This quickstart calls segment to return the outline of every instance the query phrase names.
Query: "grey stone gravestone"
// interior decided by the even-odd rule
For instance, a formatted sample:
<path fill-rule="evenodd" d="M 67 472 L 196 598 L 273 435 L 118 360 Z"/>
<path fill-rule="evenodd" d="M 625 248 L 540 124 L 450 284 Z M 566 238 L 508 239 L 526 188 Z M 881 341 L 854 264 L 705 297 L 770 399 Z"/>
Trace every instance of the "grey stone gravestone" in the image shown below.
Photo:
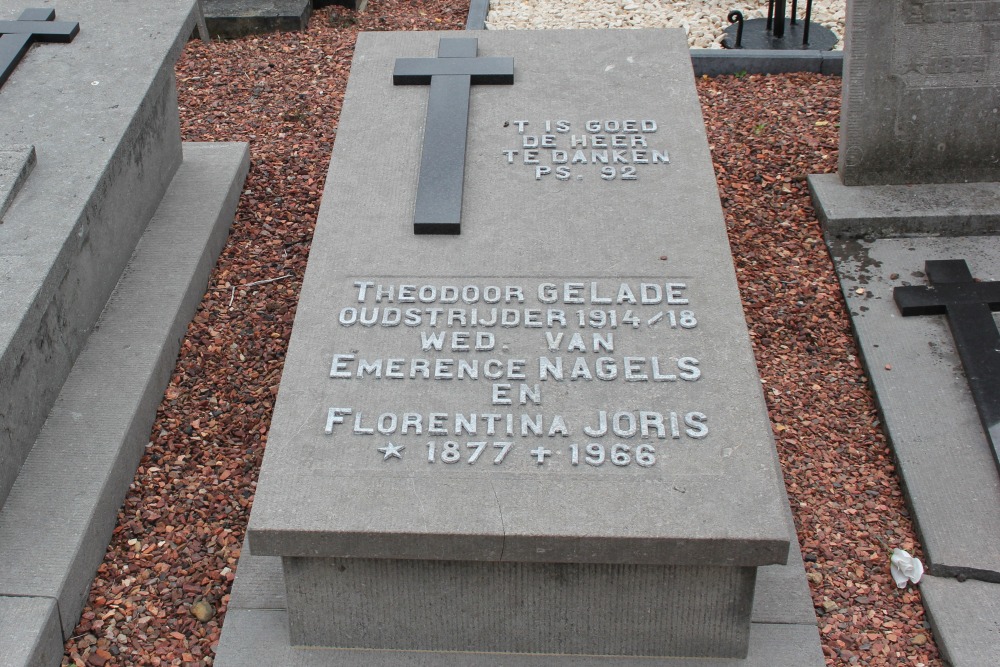
<path fill-rule="evenodd" d="M 431 94 L 426 86 L 393 86 L 392 73 L 399 58 L 433 58 L 447 33 L 361 34 L 251 518 L 242 590 L 231 605 L 216 664 L 237 665 L 252 659 L 307 664 L 496 664 L 496 653 L 518 653 L 517 664 L 584 664 L 585 655 L 654 656 L 665 666 L 675 656 L 715 657 L 743 664 L 823 664 L 795 548 L 786 608 L 769 617 L 783 626 L 751 623 L 759 569 L 785 562 L 794 540 L 769 425 L 743 316 L 685 40 L 681 31 L 478 32 L 479 57 L 514 57 L 514 83 L 471 87 L 460 236 L 415 236 L 412 222 L 422 175 L 422 132 Z"/>
<path fill-rule="evenodd" d="M 848 0 L 842 119 L 840 133 L 839 174 L 809 177 L 819 217 L 831 234 L 886 236 L 887 234 L 935 232 L 945 222 L 953 233 L 982 233 L 1000 228 L 1000 75 L 1000 4 L 994 0 L 951 2 L 943 0 Z"/>
<path fill-rule="evenodd" d="M 27 49 L 0 90 L 0 316 L 0 564 L 0 663 L 15 665 L 59 664 L 63 643 L 75 626 L 145 444 L 188 321 L 201 298 L 214 259 L 224 243 L 249 164 L 246 144 L 185 144 L 181 141 L 174 66 L 201 13 L 195 0 L 176 0 L 148 5 L 102 0 L 80 0 L 59 5 L 59 22 L 81 26 L 72 42 Z M 46 26 L 48 13 L 24 12 L 24 5 L 5 0 L 0 5 L 1 19 L 33 18 Z"/>

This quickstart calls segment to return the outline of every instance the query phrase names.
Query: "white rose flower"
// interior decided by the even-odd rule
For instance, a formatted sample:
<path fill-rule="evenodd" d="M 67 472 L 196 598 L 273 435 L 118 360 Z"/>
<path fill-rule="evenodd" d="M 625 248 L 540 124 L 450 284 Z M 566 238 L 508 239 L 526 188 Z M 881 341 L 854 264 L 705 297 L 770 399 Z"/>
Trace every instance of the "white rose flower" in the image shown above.
<path fill-rule="evenodd" d="M 907 551 L 896 548 L 894 549 L 890 559 L 890 572 L 896 584 L 900 588 L 905 588 L 908 581 L 917 584 L 925 571 L 920 560 L 910 555 Z"/>

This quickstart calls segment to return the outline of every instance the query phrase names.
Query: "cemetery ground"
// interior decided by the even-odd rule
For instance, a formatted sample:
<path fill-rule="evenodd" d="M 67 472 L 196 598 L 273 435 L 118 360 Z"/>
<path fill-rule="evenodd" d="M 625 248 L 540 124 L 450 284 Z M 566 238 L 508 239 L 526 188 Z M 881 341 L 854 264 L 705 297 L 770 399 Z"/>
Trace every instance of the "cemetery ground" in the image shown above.
<path fill-rule="evenodd" d="M 230 237 L 186 338 L 142 460 L 80 622 L 66 646 L 65 665 L 211 665 L 244 535 L 320 200 L 326 174 L 356 34 L 360 30 L 436 30 L 463 28 L 468 0 L 372 0 L 360 15 L 335 7 L 315 12 L 308 32 L 276 34 L 208 44 L 191 41 L 176 68 L 182 126 L 185 141 L 250 141 L 252 165 Z M 744 306 L 803 555 L 828 665 L 942 665 L 916 586 L 898 590 L 889 575 L 889 556 L 894 546 L 922 555 L 850 328 L 848 313 L 809 197 L 805 174 L 836 171 L 841 79 L 804 75 L 707 77 L 697 81 Z M 661 258 L 669 268 L 671 244 L 665 238 Z"/>

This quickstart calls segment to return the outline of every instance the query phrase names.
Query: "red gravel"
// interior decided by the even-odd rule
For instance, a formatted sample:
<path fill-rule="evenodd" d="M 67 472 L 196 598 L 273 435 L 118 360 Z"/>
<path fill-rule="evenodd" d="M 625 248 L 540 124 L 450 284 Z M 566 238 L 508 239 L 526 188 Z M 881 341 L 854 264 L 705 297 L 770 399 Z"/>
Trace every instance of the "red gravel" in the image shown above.
<path fill-rule="evenodd" d="M 357 30 L 461 29 L 469 0 L 372 0 L 363 15 L 334 7 L 315 12 L 308 32 L 279 34 L 209 44 L 190 42 L 176 69 L 184 140 L 251 142 L 252 166 L 230 238 L 211 277 L 209 289 L 189 329 L 147 447 L 75 634 L 66 644 L 63 665 L 211 665 L 248 516 L 329 159 Z M 847 312 L 806 190 L 805 174 L 835 170 L 840 79 L 807 75 L 705 79 L 698 81 L 745 308 L 807 568 L 828 665 L 941 665 L 917 589 L 897 590 L 888 574 L 888 556 L 894 546 L 920 553 L 852 335 Z"/>

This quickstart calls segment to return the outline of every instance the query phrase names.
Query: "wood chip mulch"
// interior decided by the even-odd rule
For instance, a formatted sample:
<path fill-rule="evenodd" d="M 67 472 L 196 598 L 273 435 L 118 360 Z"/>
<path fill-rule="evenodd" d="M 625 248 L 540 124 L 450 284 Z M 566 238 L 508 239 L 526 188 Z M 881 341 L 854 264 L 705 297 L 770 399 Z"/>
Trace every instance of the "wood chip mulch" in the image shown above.
<path fill-rule="evenodd" d="M 79 624 L 65 646 L 63 665 L 211 666 L 251 505 L 358 30 L 462 29 L 469 0 L 371 0 L 364 14 L 333 6 L 314 13 L 308 32 L 276 34 L 208 44 L 190 42 L 176 69 L 180 111 L 185 141 L 250 141 L 252 165 L 229 240 L 210 279 L 209 289 L 189 329 L 150 438 Z M 836 170 L 840 78 L 806 75 L 701 78 L 698 82 L 745 308 L 812 592 L 827 664 L 942 666 L 917 588 L 897 589 L 889 576 L 889 554 L 894 546 L 922 555 L 852 336 L 847 311 L 808 196 L 805 174 Z"/>

